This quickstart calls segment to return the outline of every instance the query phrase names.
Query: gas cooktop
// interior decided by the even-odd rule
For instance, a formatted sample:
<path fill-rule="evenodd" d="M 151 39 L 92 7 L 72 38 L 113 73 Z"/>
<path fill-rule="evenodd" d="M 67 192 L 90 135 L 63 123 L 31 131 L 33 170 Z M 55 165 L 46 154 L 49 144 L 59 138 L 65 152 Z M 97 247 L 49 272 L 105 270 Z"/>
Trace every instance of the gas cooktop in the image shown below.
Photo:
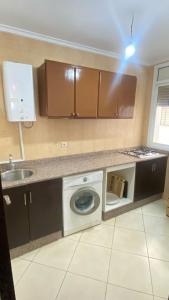
<path fill-rule="evenodd" d="M 121 153 L 133 156 L 140 158 L 152 157 L 160 155 L 160 153 L 156 152 L 156 150 L 146 147 L 139 147 L 141 148 L 136 148 L 124 151 L 121 152 Z"/>

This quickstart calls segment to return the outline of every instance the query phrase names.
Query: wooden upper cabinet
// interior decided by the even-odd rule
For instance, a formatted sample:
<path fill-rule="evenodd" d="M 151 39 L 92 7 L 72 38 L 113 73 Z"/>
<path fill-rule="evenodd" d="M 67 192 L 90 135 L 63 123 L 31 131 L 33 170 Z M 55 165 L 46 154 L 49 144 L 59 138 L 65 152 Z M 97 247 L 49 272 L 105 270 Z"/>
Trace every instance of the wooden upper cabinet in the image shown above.
<path fill-rule="evenodd" d="M 76 117 L 81 118 L 97 118 L 98 97 L 99 79 L 99 72 L 100 71 L 82 67 L 77 67 L 75 73 L 76 71 L 76 85 L 75 92 L 76 90 L 75 97 L 75 111 Z"/>
<path fill-rule="evenodd" d="M 116 73 L 104 71 L 101 71 L 100 74 L 100 80 L 99 97 L 98 116 L 98 117 L 109 118 L 116 118 L 117 116 L 117 103 L 119 95 L 119 84 L 116 79 Z"/>
<path fill-rule="evenodd" d="M 136 85 L 136 77 L 107 71 L 101 71 L 84 67 L 73 66 L 69 64 L 47 60 L 38 70 L 39 99 L 40 109 L 40 115 L 55 118 L 63 117 L 68 118 L 132 118 L 134 109 Z"/>
<path fill-rule="evenodd" d="M 39 69 L 38 75 L 39 81 L 39 87 L 40 109 L 40 115 L 46 115 L 49 117 L 69 117 L 74 115 L 74 90 L 75 68 L 70 65 L 58 62 L 50 61 L 46 61 Z"/>
<path fill-rule="evenodd" d="M 135 100 L 136 86 L 137 80 L 136 76 L 126 75 L 122 75 L 122 78 L 120 86 L 120 93 L 118 99 L 117 107 L 118 111 L 118 118 L 133 118 Z"/>
<path fill-rule="evenodd" d="M 135 76 L 127 75 L 120 74 L 111 72 L 101 71 L 100 74 L 100 81 L 99 100 L 98 117 L 109 118 L 117 118 L 121 119 L 128 118 L 133 118 L 134 105 L 135 101 L 136 81 L 137 81 Z"/>

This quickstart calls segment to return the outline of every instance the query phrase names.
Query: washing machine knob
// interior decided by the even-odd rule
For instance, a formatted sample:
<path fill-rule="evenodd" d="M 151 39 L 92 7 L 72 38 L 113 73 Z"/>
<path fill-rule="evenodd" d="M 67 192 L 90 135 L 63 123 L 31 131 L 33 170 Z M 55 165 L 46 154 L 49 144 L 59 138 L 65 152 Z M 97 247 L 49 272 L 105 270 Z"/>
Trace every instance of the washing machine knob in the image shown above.
<path fill-rule="evenodd" d="M 84 177 L 83 180 L 83 182 L 87 182 L 87 177 Z"/>

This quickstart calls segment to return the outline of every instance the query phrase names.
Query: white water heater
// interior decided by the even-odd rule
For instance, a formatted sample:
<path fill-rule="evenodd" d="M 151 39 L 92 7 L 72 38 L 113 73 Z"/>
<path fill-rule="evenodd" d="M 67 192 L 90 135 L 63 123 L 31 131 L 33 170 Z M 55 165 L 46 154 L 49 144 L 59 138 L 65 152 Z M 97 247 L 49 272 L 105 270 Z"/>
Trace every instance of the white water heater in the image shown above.
<path fill-rule="evenodd" d="M 4 61 L 2 66 L 3 70 L 3 84 L 4 90 L 5 104 L 7 115 L 8 121 L 13 122 L 36 121 L 35 108 L 34 93 L 33 76 L 33 72 L 32 65 L 17 63 L 6 61 Z"/>

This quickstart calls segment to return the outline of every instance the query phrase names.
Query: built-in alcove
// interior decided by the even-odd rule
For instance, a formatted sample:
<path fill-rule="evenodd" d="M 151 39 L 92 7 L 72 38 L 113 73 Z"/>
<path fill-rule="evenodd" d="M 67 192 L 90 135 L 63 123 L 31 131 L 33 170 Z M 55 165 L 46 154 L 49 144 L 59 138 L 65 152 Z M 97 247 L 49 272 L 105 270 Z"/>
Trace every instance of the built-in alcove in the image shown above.
<path fill-rule="evenodd" d="M 103 211 L 106 212 L 113 210 L 126 205 L 133 202 L 134 200 L 134 196 L 135 176 L 135 163 L 128 163 L 130 164 L 120 165 L 116 166 L 107 168 L 104 173 L 103 197 Z M 109 182 L 109 178 L 110 174 L 115 176 L 123 178 L 124 182 L 124 189 L 121 196 L 109 191 L 108 188 Z"/>

